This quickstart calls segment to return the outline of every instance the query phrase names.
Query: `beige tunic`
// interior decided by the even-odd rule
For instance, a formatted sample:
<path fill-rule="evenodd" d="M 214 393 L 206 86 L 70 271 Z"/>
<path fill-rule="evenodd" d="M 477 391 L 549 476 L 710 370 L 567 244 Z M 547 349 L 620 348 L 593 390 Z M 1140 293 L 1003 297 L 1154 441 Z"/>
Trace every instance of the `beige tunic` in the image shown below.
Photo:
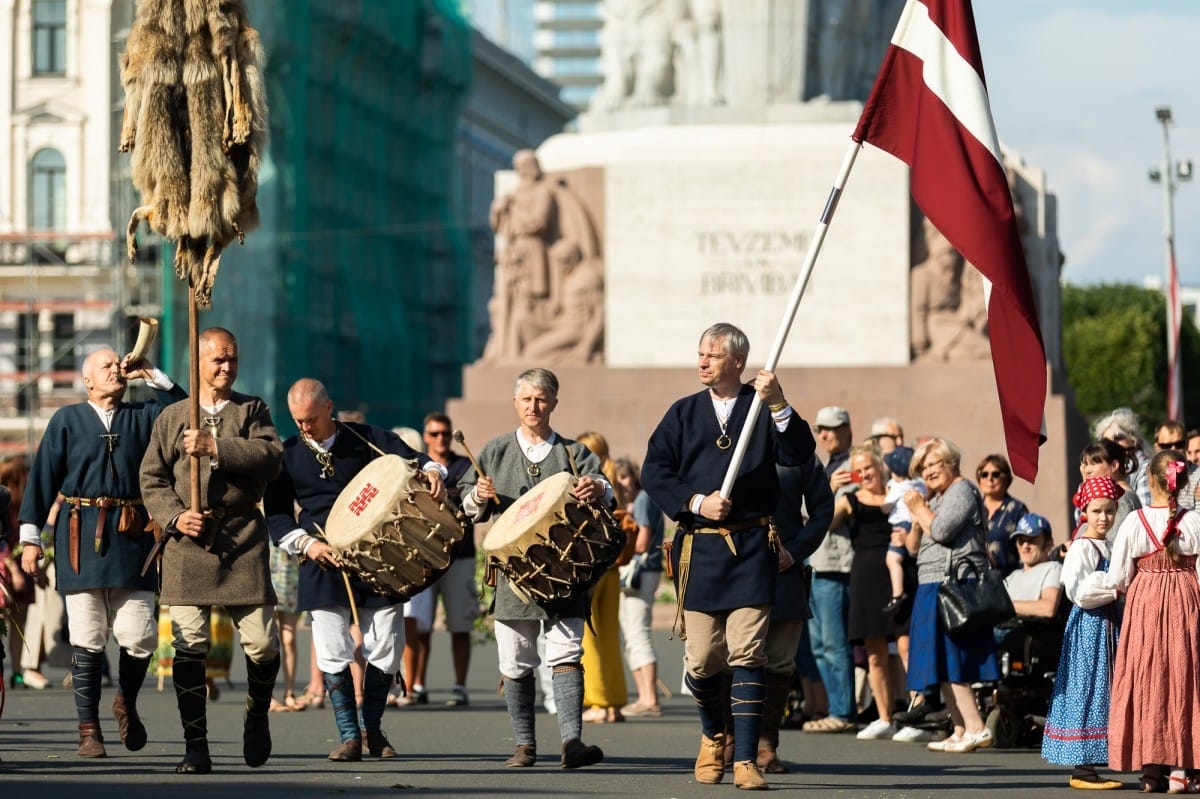
<path fill-rule="evenodd" d="M 166 605 L 255 605 L 276 603 L 269 572 L 269 535 L 259 506 L 267 483 L 279 473 L 283 449 L 264 400 L 235 392 L 226 406 L 215 416 L 221 420 L 216 431 L 218 459 L 215 469 L 207 456 L 195 461 L 182 451 L 182 433 L 188 426 L 188 405 L 186 400 L 170 406 L 158 417 L 141 468 L 142 493 L 147 510 L 165 527 L 190 506 L 190 466 L 197 461 L 201 475 L 201 507 L 214 516 L 203 537 L 196 539 L 179 535 L 171 536 L 163 552 L 161 602 Z M 202 412 L 202 426 L 207 415 Z"/>

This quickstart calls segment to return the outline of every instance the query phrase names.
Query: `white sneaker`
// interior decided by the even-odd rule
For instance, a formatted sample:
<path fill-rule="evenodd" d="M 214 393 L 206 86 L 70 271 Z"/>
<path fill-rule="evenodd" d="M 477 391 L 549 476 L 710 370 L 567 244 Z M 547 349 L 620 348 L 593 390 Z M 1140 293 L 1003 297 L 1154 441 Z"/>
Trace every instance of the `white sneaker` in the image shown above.
<path fill-rule="evenodd" d="M 885 721 L 881 719 L 877 719 L 869 724 L 863 729 L 857 733 L 856 738 L 859 740 L 886 740 L 891 739 L 896 732 L 896 727 L 889 721 Z"/>
<path fill-rule="evenodd" d="M 910 726 L 906 726 L 901 728 L 892 736 L 891 740 L 895 742 L 912 743 L 920 743 L 932 741 L 933 732 Z"/>

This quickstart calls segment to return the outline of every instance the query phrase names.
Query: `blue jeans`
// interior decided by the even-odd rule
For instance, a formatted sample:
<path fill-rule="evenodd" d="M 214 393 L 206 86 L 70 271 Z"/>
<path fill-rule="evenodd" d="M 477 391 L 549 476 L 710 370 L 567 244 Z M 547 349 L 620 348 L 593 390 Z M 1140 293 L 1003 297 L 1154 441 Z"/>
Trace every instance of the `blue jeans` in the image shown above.
<path fill-rule="evenodd" d="M 848 636 L 849 584 L 848 575 L 827 575 L 814 572 L 810 597 L 810 609 L 813 617 L 807 621 L 812 652 L 828 697 L 830 715 L 845 721 L 856 720 L 853 692 L 853 658 Z"/>

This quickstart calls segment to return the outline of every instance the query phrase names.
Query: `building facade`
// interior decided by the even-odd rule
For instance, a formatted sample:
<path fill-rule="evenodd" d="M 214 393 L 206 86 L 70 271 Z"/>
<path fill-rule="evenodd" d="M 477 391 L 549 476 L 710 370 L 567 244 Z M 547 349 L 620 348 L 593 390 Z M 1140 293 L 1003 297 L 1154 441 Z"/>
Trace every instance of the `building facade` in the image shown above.
<path fill-rule="evenodd" d="M 123 346 L 128 315 L 157 312 L 157 270 L 154 246 L 144 248 L 142 261 L 133 265 L 118 262 L 119 249 L 113 246 L 119 212 L 113 201 L 113 190 L 123 170 L 114 147 L 120 123 L 121 89 L 114 65 L 132 17 L 133 0 L 0 0 L 0 45 L 11 56 L 0 60 L 0 251 L 0 451 L 31 451 L 53 410 L 65 403 L 78 401 L 83 391 L 78 372 L 84 356 L 105 345 Z"/>

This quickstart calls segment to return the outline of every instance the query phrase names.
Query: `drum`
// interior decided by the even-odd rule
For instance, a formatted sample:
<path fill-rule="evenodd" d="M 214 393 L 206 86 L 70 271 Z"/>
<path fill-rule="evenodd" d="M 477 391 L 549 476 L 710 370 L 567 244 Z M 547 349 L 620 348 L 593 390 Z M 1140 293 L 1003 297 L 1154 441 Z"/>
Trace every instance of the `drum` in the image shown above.
<path fill-rule="evenodd" d="M 464 528 L 455 509 L 443 502 L 435 501 L 430 495 L 427 477 L 411 461 L 389 454 L 370 461 L 340 493 L 328 516 L 325 533 L 328 544 L 337 553 L 343 564 L 381 594 L 405 600 L 422 590 L 444 573 L 451 566 L 454 545 L 463 538 Z"/>
<path fill-rule="evenodd" d="M 577 481 L 572 474 L 564 472 L 549 477 L 521 496 L 495 522 L 485 538 L 482 545 L 509 580 L 514 592 L 525 601 L 532 599 L 547 601 L 565 598 L 577 590 L 594 584 L 617 559 L 625 542 L 625 535 L 611 513 L 605 508 L 580 502 L 570 494 Z"/>

